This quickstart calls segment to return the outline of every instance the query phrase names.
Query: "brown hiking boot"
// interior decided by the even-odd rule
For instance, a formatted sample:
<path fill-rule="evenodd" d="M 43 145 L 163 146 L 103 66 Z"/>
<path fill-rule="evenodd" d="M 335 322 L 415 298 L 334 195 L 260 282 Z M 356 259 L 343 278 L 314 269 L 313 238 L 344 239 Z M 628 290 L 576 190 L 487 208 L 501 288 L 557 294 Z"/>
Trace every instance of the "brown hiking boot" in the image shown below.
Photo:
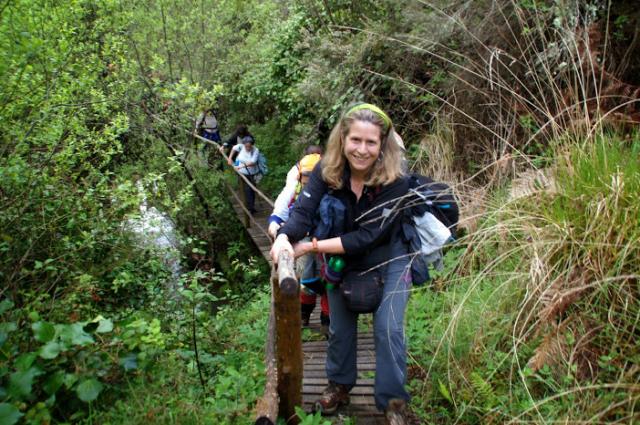
<path fill-rule="evenodd" d="M 406 402 L 401 399 L 391 399 L 385 411 L 385 416 L 387 425 L 409 425 L 410 423 L 408 419 L 407 412 Z"/>
<path fill-rule="evenodd" d="M 315 411 L 319 412 L 323 415 L 331 415 L 335 413 L 338 408 L 343 405 L 348 405 L 350 401 L 349 391 L 348 386 L 329 381 L 329 385 L 324 390 L 320 399 L 315 402 Z"/>

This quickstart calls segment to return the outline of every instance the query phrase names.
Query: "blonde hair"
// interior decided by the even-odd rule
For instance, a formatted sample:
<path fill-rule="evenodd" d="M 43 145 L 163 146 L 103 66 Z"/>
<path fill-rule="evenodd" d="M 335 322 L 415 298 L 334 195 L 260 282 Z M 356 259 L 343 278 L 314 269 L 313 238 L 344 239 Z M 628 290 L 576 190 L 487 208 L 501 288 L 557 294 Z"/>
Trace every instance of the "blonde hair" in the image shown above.
<path fill-rule="evenodd" d="M 341 189 L 343 184 L 342 179 L 347 160 L 344 151 L 344 141 L 354 121 L 369 122 L 379 127 L 380 131 L 381 146 L 380 155 L 365 178 L 365 185 L 370 186 L 386 185 L 393 182 L 404 174 L 402 170 L 402 152 L 399 144 L 396 139 L 396 134 L 392 123 L 388 126 L 381 115 L 370 109 L 355 109 L 351 106 L 334 127 L 330 135 L 326 152 L 322 160 L 322 178 L 331 187 L 335 189 Z"/>

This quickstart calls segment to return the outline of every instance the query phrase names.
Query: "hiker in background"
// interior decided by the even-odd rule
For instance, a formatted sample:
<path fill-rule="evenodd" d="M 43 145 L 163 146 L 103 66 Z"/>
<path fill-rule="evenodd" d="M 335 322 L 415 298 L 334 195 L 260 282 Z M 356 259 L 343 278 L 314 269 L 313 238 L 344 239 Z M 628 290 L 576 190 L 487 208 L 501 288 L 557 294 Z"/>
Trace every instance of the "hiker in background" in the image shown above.
<path fill-rule="evenodd" d="M 307 183 L 308 178 L 316 163 L 320 160 L 322 153 L 322 147 L 315 145 L 310 145 L 305 150 L 303 158 L 291 167 L 287 174 L 285 186 L 276 199 L 274 203 L 274 209 L 268 220 L 268 232 L 271 237 L 275 239 L 277 231 L 281 226 L 289 217 L 289 211 L 302 188 Z"/>
<path fill-rule="evenodd" d="M 258 163 L 259 151 L 255 146 L 255 141 L 252 136 L 248 135 L 242 138 L 240 144 L 233 146 L 227 160 L 228 164 L 233 166 L 239 173 L 243 175 L 254 185 L 256 184 L 255 177 L 259 173 Z M 246 207 L 251 214 L 255 214 L 255 191 L 239 177 L 240 184 L 244 186 Z M 235 155 L 235 162 L 231 159 Z"/>
<path fill-rule="evenodd" d="M 195 125 L 195 133 L 200 134 L 206 139 L 214 142 L 219 143 L 221 139 L 218 127 L 218 122 L 213 108 L 207 108 L 200 114 L 196 120 Z"/>
<path fill-rule="evenodd" d="M 288 218 L 290 209 L 306 184 L 313 169 L 321 159 L 322 147 L 312 144 L 305 149 L 305 156 L 293 166 L 287 174 L 286 184 L 275 201 L 273 211 L 268 220 L 268 232 L 272 239 L 276 238 L 277 231 Z M 301 288 L 300 294 L 302 325 L 308 326 L 312 312 L 315 308 L 317 295 L 321 295 L 321 308 L 320 321 L 322 334 L 328 336 L 330 320 L 329 315 L 329 304 L 324 284 L 321 279 L 320 270 L 322 259 L 320 255 L 311 253 L 299 259 L 297 263 L 301 272 L 300 280 Z"/>
<path fill-rule="evenodd" d="M 272 258 L 276 262 L 281 251 L 286 250 L 298 257 L 311 252 L 331 256 L 328 263 L 330 270 L 340 273 L 339 287 L 329 291 L 331 325 L 326 361 L 326 371 L 329 383 L 315 404 L 316 409 L 324 414 L 334 414 L 339 406 L 350 403 L 349 392 L 357 382 L 357 329 L 358 315 L 362 312 L 373 312 L 376 361 L 375 384 L 375 400 L 377 408 L 385 411 L 388 421 L 404 415 L 409 395 L 404 387 L 406 380 L 406 349 L 404 331 L 404 318 L 411 282 L 409 270 L 409 247 L 401 236 L 402 215 L 398 206 L 399 200 L 408 193 L 408 181 L 403 176 L 401 161 L 402 155 L 391 120 L 385 112 L 372 104 L 357 104 L 346 111 L 332 131 L 326 152 L 319 166 L 315 168 L 291 211 L 289 218 L 279 230 L 271 251 Z M 334 214 L 334 218 L 344 220 L 337 236 L 322 240 L 300 242 L 312 229 L 316 212 L 330 202 L 337 212 L 336 201 L 343 206 L 343 215 Z"/>
<path fill-rule="evenodd" d="M 229 154 L 232 154 L 232 164 L 235 160 L 237 153 L 230 150 L 235 146 L 241 144 L 242 139 L 247 136 L 251 136 L 246 125 L 242 124 L 237 126 L 235 131 L 227 138 L 224 141 L 219 148 L 219 151 L 224 158 L 226 163 Z M 223 166 L 218 169 L 222 170 Z"/>

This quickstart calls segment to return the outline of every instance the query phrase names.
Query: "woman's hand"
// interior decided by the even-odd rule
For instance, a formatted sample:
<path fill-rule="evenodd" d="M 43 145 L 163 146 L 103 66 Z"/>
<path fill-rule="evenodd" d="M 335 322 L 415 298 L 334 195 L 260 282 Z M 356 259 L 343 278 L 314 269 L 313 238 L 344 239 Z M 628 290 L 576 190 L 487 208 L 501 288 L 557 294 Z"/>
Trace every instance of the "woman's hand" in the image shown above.
<path fill-rule="evenodd" d="M 294 250 L 288 239 L 288 237 L 284 234 L 280 234 L 275 240 L 271 248 L 270 253 L 273 263 L 277 264 L 279 254 L 284 250 L 288 251 L 292 255 L 294 255 Z"/>
<path fill-rule="evenodd" d="M 311 242 L 297 242 L 293 247 L 294 257 L 297 258 L 302 256 L 312 251 L 313 250 L 313 246 Z"/>

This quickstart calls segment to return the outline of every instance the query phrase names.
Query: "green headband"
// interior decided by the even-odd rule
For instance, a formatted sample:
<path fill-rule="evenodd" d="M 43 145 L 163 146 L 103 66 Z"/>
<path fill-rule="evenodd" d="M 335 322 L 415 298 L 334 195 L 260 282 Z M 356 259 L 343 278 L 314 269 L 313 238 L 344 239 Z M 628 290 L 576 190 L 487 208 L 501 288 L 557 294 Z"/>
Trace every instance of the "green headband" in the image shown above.
<path fill-rule="evenodd" d="M 354 112 L 361 110 L 369 110 L 377 114 L 381 118 L 384 123 L 387 130 L 391 129 L 392 122 L 388 115 L 384 111 L 378 107 L 372 104 L 366 103 L 361 103 L 354 106 L 347 111 L 345 115 L 347 116 Z"/>

